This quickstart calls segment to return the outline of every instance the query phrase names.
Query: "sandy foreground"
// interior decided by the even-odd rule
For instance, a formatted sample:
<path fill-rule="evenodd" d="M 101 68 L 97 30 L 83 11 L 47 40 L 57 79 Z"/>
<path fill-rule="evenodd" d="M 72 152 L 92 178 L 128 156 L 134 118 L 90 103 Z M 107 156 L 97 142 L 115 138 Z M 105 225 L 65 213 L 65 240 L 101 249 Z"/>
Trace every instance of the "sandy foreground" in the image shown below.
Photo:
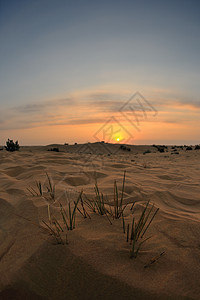
<path fill-rule="evenodd" d="M 4 150 L 0 152 L 0 299 L 162 299 L 200 299 L 200 150 L 187 151 L 178 148 L 179 154 L 171 154 L 171 146 L 166 153 L 160 153 L 152 146 L 131 146 L 131 152 L 119 150 L 119 145 L 104 145 L 100 143 L 83 145 L 65 146 L 54 145 L 42 147 L 21 147 L 19 152 L 10 153 Z M 47 201 L 39 197 L 33 197 L 26 189 L 30 186 L 35 187 L 35 179 L 47 183 L 46 172 L 50 175 L 56 186 L 56 201 L 49 204 L 51 211 L 59 216 L 59 201 L 65 206 L 68 202 L 76 200 L 81 189 L 91 199 L 95 197 L 94 186 L 96 177 L 100 189 L 107 197 L 111 204 L 113 199 L 113 183 L 116 178 L 120 191 L 121 189 L 124 169 L 126 172 L 124 203 L 128 203 L 124 213 L 126 224 L 131 221 L 134 213 L 136 217 L 149 199 L 160 210 L 145 235 L 153 237 L 141 246 L 141 250 L 137 258 L 129 258 L 130 244 L 126 242 L 126 236 L 123 232 L 122 220 L 112 220 L 112 226 L 106 216 L 101 216 L 88 210 L 91 219 L 82 217 L 80 213 L 76 212 L 76 229 L 67 232 L 68 245 L 56 244 L 53 237 L 40 228 L 43 219 L 48 222 Z M 163 252 L 165 252 L 159 259 L 145 268 L 149 262 Z M 46 150 L 54 147 L 59 147 L 60 152 L 51 152 Z M 153 153 L 142 155 L 148 149 Z M 135 201 L 134 210 L 129 209 Z"/>

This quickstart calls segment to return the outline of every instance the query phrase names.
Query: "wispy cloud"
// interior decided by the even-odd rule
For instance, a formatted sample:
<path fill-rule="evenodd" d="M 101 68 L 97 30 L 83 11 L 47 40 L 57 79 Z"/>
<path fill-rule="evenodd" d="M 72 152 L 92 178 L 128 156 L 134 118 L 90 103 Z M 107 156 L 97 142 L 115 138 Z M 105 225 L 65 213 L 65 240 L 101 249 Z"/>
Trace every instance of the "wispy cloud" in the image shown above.
<path fill-rule="evenodd" d="M 75 125 L 104 123 L 109 117 L 114 116 L 120 117 L 120 108 L 130 99 L 122 92 L 117 93 L 112 91 L 88 91 L 82 94 L 80 93 L 65 98 L 32 103 L 16 106 L 11 109 L 5 109 L 0 111 L 1 116 L 0 120 L 1 130 L 24 129 L 45 126 L 68 125 Z M 151 102 L 158 111 L 158 117 L 153 119 L 149 119 L 148 122 L 156 122 L 175 123 L 190 121 L 193 113 L 200 115 L 200 100 L 196 100 L 190 101 L 190 99 L 179 97 L 176 95 L 169 97 L 169 94 L 165 93 L 154 98 L 154 92 L 147 100 Z M 141 113 L 141 109 L 135 104 L 134 110 Z M 129 106 L 127 106 L 126 110 L 131 116 L 131 110 Z M 148 107 L 146 107 L 146 112 L 148 112 Z"/>
<path fill-rule="evenodd" d="M 64 107 L 68 107 L 74 105 L 74 99 L 70 98 L 66 98 L 62 99 L 59 99 L 47 101 L 45 101 L 42 103 L 35 103 L 27 104 L 15 107 L 12 109 L 20 113 L 31 113 L 29 114 L 35 113 L 39 113 L 53 108 Z"/>

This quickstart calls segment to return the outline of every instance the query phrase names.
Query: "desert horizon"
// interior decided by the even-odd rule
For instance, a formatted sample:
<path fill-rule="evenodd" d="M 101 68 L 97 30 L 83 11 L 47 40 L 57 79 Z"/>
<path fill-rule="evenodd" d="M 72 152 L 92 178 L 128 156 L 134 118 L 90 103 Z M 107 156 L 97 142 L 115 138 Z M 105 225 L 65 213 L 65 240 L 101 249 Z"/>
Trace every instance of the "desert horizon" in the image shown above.
<path fill-rule="evenodd" d="M 194 147 L 198 145 L 200 145 L 198 142 L 192 143 L 186 141 L 185 143 L 175 143 L 177 142 L 171 143 L 160 143 L 134 144 L 124 143 L 120 141 L 118 142 L 111 142 L 101 141 L 89 142 L 91 141 L 83 142 L 76 142 L 68 143 L 66 142 L 62 143 L 58 143 L 40 144 L 21 144 L 19 140 L 17 138 L 16 141 L 18 141 L 20 145 L 20 148 L 23 149 L 26 147 L 43 147 L 64 146 L 84 145 L 87 144 L 100 144 L 105 143 L 103 144 L 119 145 L 119 148 L 121 145 L 132 146 L 154 146 L 152 145 L 159 146 L 167 146 L 171 147 L 190 146 Z M 5 143 L 0 144 L 0 147 L 3 148 L 5 147 L 7 140 L 5 140 Z"/>

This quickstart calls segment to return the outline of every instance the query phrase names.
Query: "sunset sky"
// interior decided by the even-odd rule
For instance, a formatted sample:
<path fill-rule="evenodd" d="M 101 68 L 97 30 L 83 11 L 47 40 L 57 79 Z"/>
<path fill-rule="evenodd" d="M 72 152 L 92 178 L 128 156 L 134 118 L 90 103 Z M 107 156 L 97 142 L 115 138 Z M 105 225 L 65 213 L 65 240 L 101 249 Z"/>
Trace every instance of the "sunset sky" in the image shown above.
<path fill-rule="evenodd" d="M 0 0 L 0 144 L 4 145 L 7 138 L 18 140 L 21 145 L 43 145 L 53 143 L 93 142 L 104 139 L 105 141 L 135 144 L 200 144 L 200 108 L 200 0 L 175 0 L 171 1 L 157 0 L 110 0 L 105 1 L 87 0 Z"/>

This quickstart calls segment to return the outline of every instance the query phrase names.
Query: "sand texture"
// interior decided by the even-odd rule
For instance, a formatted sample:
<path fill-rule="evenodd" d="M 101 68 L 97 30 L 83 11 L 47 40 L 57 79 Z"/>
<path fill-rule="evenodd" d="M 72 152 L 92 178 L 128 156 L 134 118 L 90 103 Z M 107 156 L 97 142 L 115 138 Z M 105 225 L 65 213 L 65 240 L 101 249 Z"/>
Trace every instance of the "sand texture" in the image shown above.
<path fill-rule="evenodd" d="M 119 150 L 119 145 L 104 145 L 97 143 L 84 145 L 64 146 L 53 145 L 42 147 L 23 147 L 17 152 L 0 151 L 0 299 L 141 299 L 200 299 L 200 150 L 187 151 L 179 149 L 179 154 L 172 154 L 171 146 L 166 153 L 160 153 L 152 146 L 130 146 L 131 151 Z M 47 183 L 46 171 L 56 185 L 56 201 L 49 204 L 52 212 L 58 215 L 60 201 L 64 207 L 68 201 L 72 202 L 76 200 L 81 190 L 90 199 L 95 198 L 94 187 L 96 177 L 100 189 L 111 203 L 113 198 L 113 183 L 115 178 L 121 191 L 124 170 L 126 170 L 126 177 L 124 197 L 124 203 L 128 204 L 124 212 L 125 223 L 131 222 L 133 213 L 137 217 L 148 200 L 155 204 L 159 211 L 148 230 L 147 236 L 153 236 L 141 246 L 141 250 L 136 259 L 130 259 L 130 244 L 126 242 L 126 236 L 123 232 L 121 219 L 112 220 L 112 226 L 106 216 L 101 216 L 88 210 L 91 219 L 85 218 L 76 211 L 76 229 L 67 232 L 68 245 L 56 244 L 54 238 L 40 228 L 43 219 L 48 221 L 47 202 L 43 197 L 34 197 L 27 191 L 27 187 L 31 186 L 35 187 L 35 179 Z M 163 252 L 165 253 L 156 261 L 144 269 L 151 260 Z M 46 151 L 54 147 L 59 147 L 60 152 Z M 144 151 L 150 149 L 151 153 L 143 155 Z M 135 210 L 130 210 L 133 202 Z"/>

